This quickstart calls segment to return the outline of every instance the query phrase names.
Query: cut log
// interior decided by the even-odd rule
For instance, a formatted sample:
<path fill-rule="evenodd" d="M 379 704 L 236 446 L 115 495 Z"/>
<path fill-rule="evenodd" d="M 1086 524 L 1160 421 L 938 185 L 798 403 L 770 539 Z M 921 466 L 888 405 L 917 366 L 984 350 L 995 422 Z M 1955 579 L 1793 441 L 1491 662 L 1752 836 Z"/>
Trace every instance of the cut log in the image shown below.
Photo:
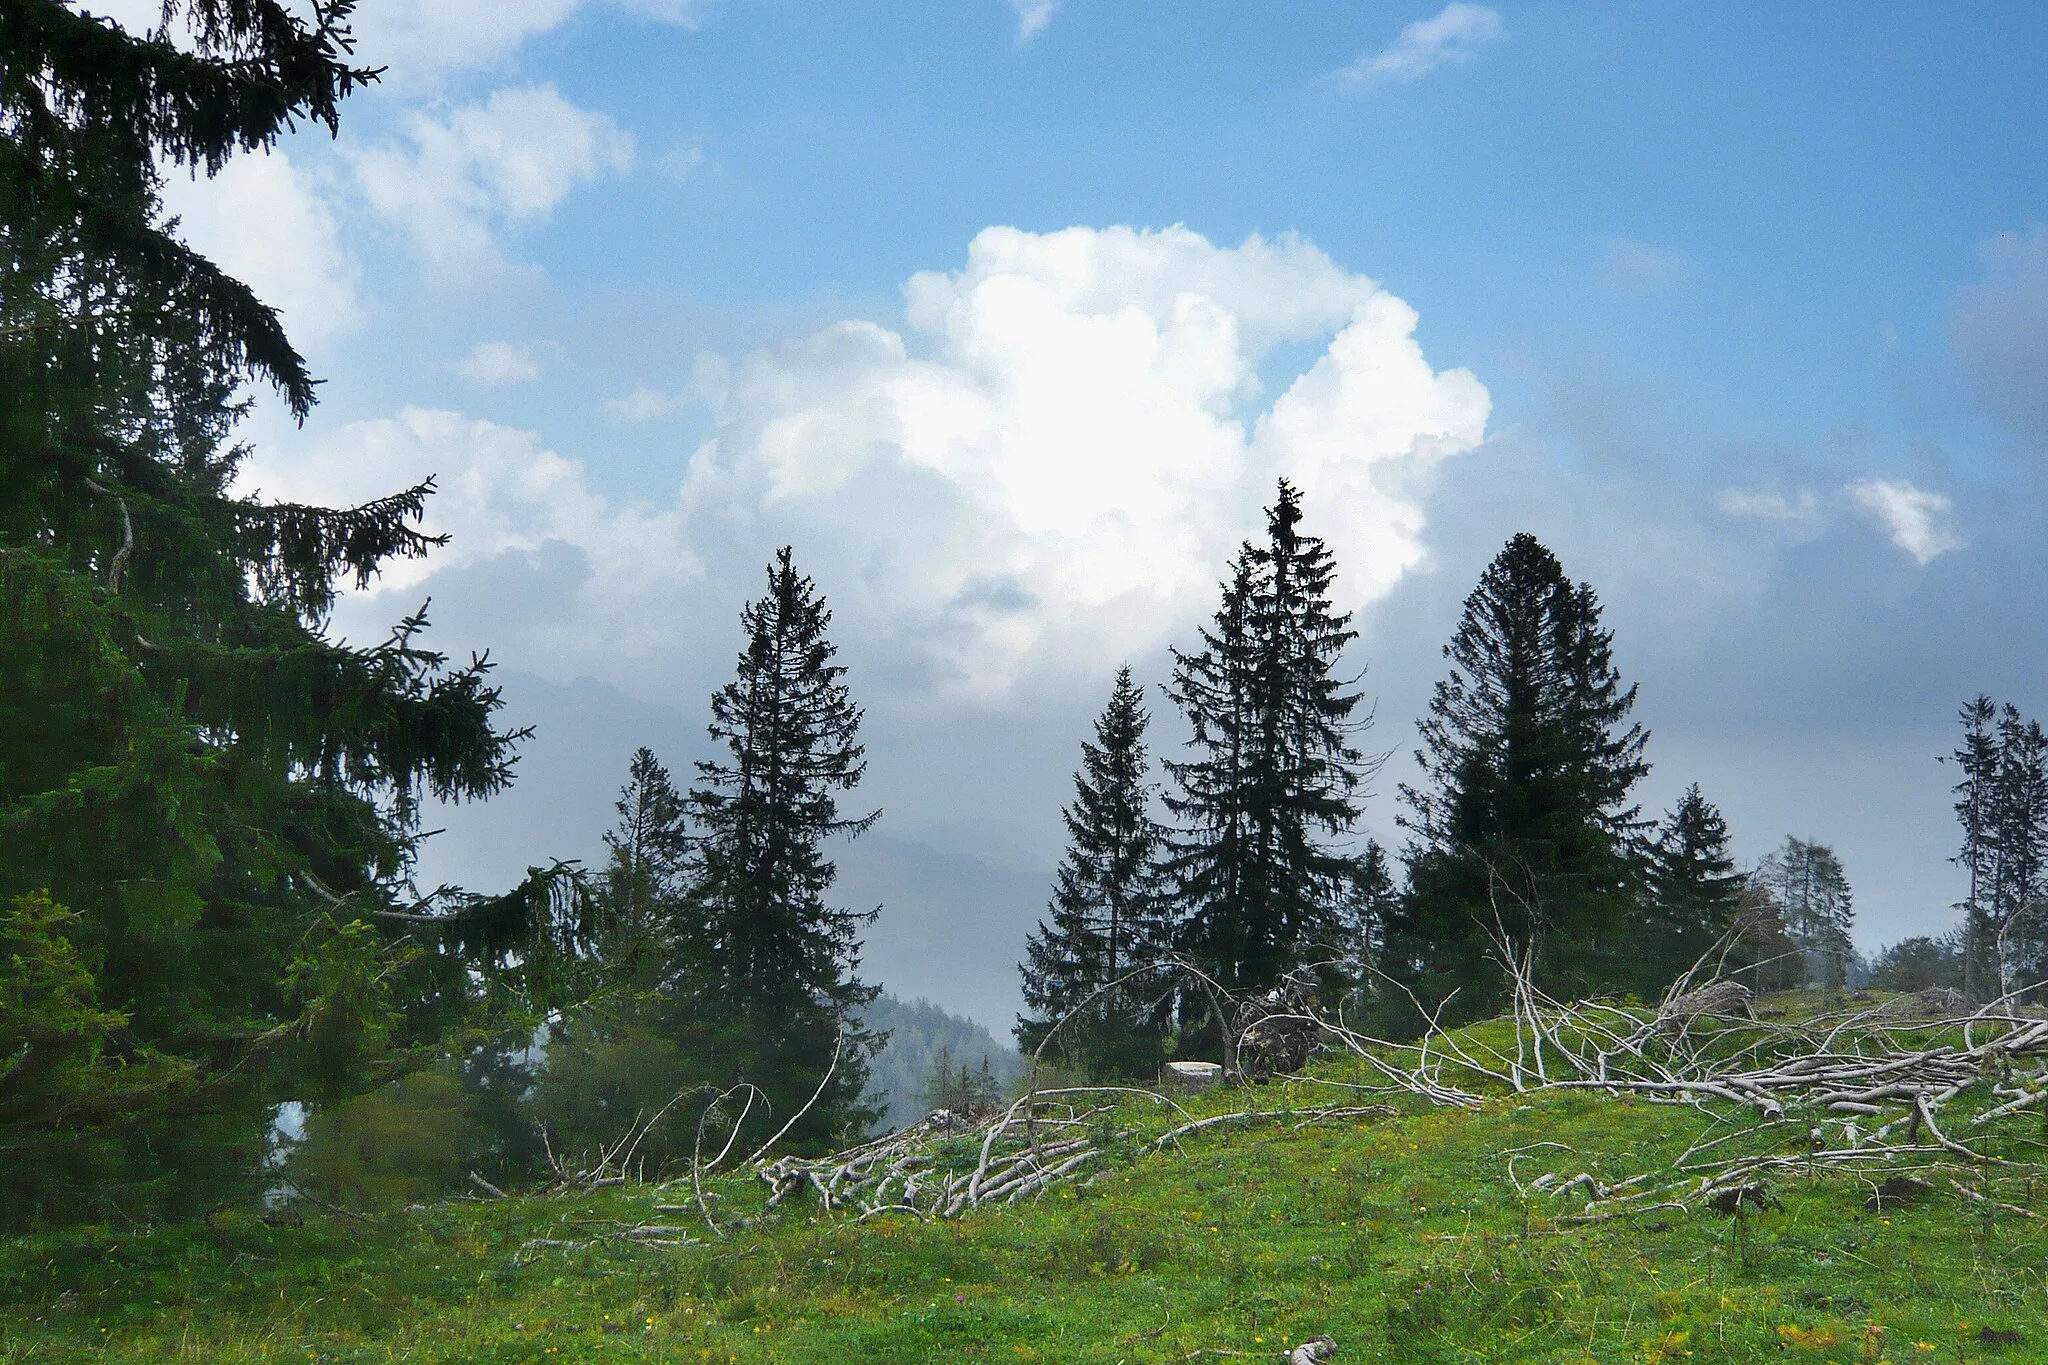
<path fill-rule="evenodd" d="M 1195 1092 L 1210 1089 L 1220 1084 L 1223 1076 L 1223 1068 L 1220 1063 L 1204 1061 L 1175 1061 L 1166 1063 L 1163 1079 L 1188 1092 Z"/>

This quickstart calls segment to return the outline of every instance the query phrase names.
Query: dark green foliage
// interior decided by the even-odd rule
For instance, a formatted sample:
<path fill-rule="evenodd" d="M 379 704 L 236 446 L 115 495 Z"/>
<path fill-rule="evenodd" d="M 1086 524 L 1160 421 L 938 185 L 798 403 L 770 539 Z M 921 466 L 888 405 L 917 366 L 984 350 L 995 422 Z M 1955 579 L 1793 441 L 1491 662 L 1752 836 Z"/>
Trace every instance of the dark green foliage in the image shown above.
<path fill-rule="evenodd" d="M 1705 800 L 1697 784 L 1691 784 L 1664 819 L 1649 847 L 1639 926 L 1642 992 L 1648 999 L 1693 966 L 1740 918 L 1745 880 L 1735 868 L 1725 819 L 1713 804 Z M 1752 959 L 1737 948 L 1727 960 L 1736 967 Z"/>
<path fill-rule="evenodd" d="M 1875 989 L 1908 992 L 1944 987 L 1960 990 L 1964 986 L 1963 951 L 1959 933 L 1939 937 L 1913 936 L 1885 948 L 1874 962 L 1868 985 Z"/>
<path fill-rule="evenodd" d="M 416 528 L 430 483 L 356 509 L 264 505 L 228 493 L 244 451 L 230 441 L 245 380 L 268 379 L 302 415 L 314 385 L 268 308 L 173 237 L 155 198 L 159 164 L 210 171 L 302 118 L 333 126 L 338 101 L 367 76 L 347 62 L 346 3 L 319 4 L 306 19 L 264 0 L 198 0 L 169 7 L 181 37 L 135 38 L 52 0 L 0 5 L 0 659 L 0 901 L 44 895 L 73 912 L 37 932 L 70 953 L 77 998 L 123 1023 L 103 1037 L 72 1030 L 73 1067 L 16 1094 L 0 1124 L 0 1221 L 110 1208 L 183 1208 L 235 1183 L 254 1184 L 272 1109 L 282 1099 L 326 1100 L 377 1081 L 488 999 L 523 993 L 557 963 L 547 921 L 572 900 L 550 876 L 505 897 L 449 896 L 405 904 L 418 800 L 483 798 L 508 782 L 516 734 L 498 730 L 484 662 L 455 669 L 419 643 L 420 617 L 368 649 L 328 641 L 322 622 L 342 582 L 367 583 L 385 560 L 423 555 L 439 542 Z M 108 1064 L 123 1071 L 118 1104 L 98 1092 Z"/>
<path fill-rule="evenodd" d="M 12 1128 L 51 1125 L 80 1130 L 111 1122 L 192 1083 L 193 1069 L 189 1063 L 121 1046 L 127 1018 L 98 1006 L 94 979 L 68 936 L 79 918 L 41 895 L 21 896 L 0 909 L 0 1124 Z"/>
<path fill-rule="evenodd" d="M 318 0 L 304 19 L 273 0 L 170 0 L 163 32 L 139 38 L 55 0 L 13 0 L 0 9 L 0 224 L 4 224 L 6 256 L 0 299 L 8 323 L 0 349 L 0 385 L 10 452 L 56 455 L 54 466 L 15 466 L 0 499 L 14 503 L 39 492 L 55 505 L 73 499 L 80 479 L 92 477 L 91 441 L 66 418 L 91 405 L 86 392 L 103 387 L 109 360 L 170 359 L 175 368 L 214 379 L 260 374 L 275 383 L 301 418 L 312 407 L 314 383 L 268 306 L 177 240 L 155 212 L 160 165 L 212 174 L 237 152 L 266 146 L 302 119 L 337 129 L 339 102 L 374 74 L 351 64 L 347 21 L 355 0 Z M 180 20 L 182 44 L 172 41 L 171 18 Z"/>
<path fill-rule="evenodd" d="M 1409 891 L 1388 929 L 1388 967 L 1431 1006 L 1457 993 L 1448 1018 L 1482 1017 L 1500 1002 L 1502 973 L 1493 959 L 1495 937 L 1537 946 L 1538 979 L 1554 994 L 1567 998 L 1635 985 L 1639 945 L 1629 929 L 1640 875 L 1633 852 L 1641 821 L 1628 795 L 1647 771 L 1644 729 L 1628 722 L 1637 690 L 1623 685 L 1612 658 L 1612 633 L 1600 625 L 1600 601 L 1590 585 L 1572 583 L 1553 554 L 1530 534 L 1513 536 L 1467 599 L 1458 629 L 1444 652 L 1451 669 L 1433 693 L 1416 756 L 1425 782 L 1400 789 L 1407 810 Z"/>
<path fill-rule="evenodd" d="M 1094 726 L 1095 738 L 1082 744 L 1082 768 L 1074 774 L 1075 797 L 1062 811 L 1069 843 L 1057 875 L 1050 915 L 1028 938 L 1021 986 L 1030 1015 L 1019 1018 L 1015 1033 L 1022 1051 L 1034 1052 L 1057 1025 L 1056 1057 L 1091 1074 L 1153 1076 L 1162 1057 L 1166 977 L 1138 977 L 1118 986 L 1126 975 L 1171 951 L 1171 924 L 1157 865 L 1165 837 L 1150 812 L 1153 797 L 1144 738 L 1149 719 L 1128 667 L 1119 670 L 1110 700 Z"/>
<path fill-rule="evenodd" d="M 1165 764 L 1176 785 L 1165 802 L 1179 822 L 1172 863 L 1187 949 L 1232 988 L 1263 989 L 1333 940 L 1354 862 L 1333 846 L 1358 818 L 1361 786 L 1375 765 L 1354 744 L 1369 719 L 1356 716 L 1361 696 L 1336 668 L 1356 633 L 1330 600 L 1335 564 L 1323 540 L 1302 533 L 1300 494 L 1282 479 L 1263 544 L 1246 543 L 1234 564 L 1218 611 L 1195 653 L 1177 651 L 1169 694 L 1188 720 L 1194 757 Z"/>
<path fill-rule="evenodd" d="M 823 847 L 832 836 L 858 836 L 880 816 L 842 817 L 837 800 L 861 781 L 866 761 L 856 738 L 862 712 L 851 700 L 826 632 L 831 614 L 810 579 L 796 572 L 786 547 L 768 569 L 767 593 L 741 612 L 746 639 L 734 679 L 713 695 L 710 734 L 726 755 L 697 763 L 698 780 L 689 793 L 689 887 L 679 934 L 681 985 L 690 1025 L 687 1052 L 706 1060 L 721 1085 L 744 1079 L 761 1088 L 783 1116 L 802 1106 L 838 1056 L 830 1082 L 789 1140 L 812 1145 L 863 1133 L 876 1115 L 862 1099 L 868 1060 L 880 1041 L 858 1027 L 857 1013 L 877 992 L 857 979 L 859 929 L 875 916 L 827 906 L 825 898 L 837 872 Z"/>

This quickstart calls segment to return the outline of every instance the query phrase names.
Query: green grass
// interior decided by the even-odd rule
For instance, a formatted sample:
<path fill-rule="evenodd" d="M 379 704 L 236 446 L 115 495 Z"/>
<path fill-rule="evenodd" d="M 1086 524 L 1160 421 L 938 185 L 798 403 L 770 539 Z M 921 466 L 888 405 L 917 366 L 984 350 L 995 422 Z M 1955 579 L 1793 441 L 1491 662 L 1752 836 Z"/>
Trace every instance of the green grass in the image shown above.
<path fill-rule="evenodd" d="M 1286 1343 L 1329 1332 L 1347 1361 L 1951 1361 L 2048 1359 L 2048 1226 L 1939 1195 L 1876 1214 L 1859 1181 L 1801 1175 L 1776 1184 L 1782 1207 L 1744 1219 L 1666 1209 L 1610 1223 L 1571 1224 L 1580 1199 L 1522 1201 L 1506 1177 L 1502 1151 L 1548 1141 L 1521 1169 L 1616 1178 L 1647 1169 L 1729 1115 L 1576 1093 L 1492 1101 L 1479 1112 L 1431 1110 L 1305 1128 L 1281 1119 L 1193 1136 L 1181 1154 L 1125 1150 L 1089 1188 L 941 1224 L 893 1214 L 861 1224 L 800 1207 L 734 1229 L 726 1240 L 670 1250 L 603 1241 L 587 1249 L 518 1251 L 532 1237 L 576 1240 L 646 1219 L 695 1224 L 694 1217 L 651 1214 L 651 1204 L 682 1197 L 633 1187 L 589 1197 L 446 1203 L 357 1222 L 312 1214 L 305 1227 L 275 1228 L 237 1210 L 199 1226 L 133 1231 L 90 1228 L 0 1243 L 0 1361 L 424 1362 L 1014 1360 L 1167 1362 L 1207 1349 L 1280 1359 Z M 1198 1112 L 1327 1104 L 1343 1093 L 1312 1085 L 1276 1085 L 1203 1097 Z M 723 1216 L 738 1222 L 759 1206 L 758 1186 L 723 1181 Z M 1995 1188 L 1999 1199 L 2030 1205 L 2037 1191 L 2014 1176 Z"/>

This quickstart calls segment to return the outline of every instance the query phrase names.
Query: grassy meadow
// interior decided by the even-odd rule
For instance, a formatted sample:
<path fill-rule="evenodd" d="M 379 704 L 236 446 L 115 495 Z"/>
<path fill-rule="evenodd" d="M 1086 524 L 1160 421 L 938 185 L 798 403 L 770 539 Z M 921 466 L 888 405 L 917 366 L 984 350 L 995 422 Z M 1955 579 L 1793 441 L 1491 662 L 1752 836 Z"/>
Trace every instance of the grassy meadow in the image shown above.
<path fill-rule="evenodd" d="M 732 1176 L 710 1182 L 723 1239 L 691 1208 L 688 1182 L 620 1186 L 585 1195 L 462 1199 L 357 1218 L 300 1206 L 304 1223 L 278 1227 L 239 1207 L 187 1227 L 77 1229 L 0 1243 L 0 1361 L 430 1362 L 986 1360 L 1140 1362 L 1284 1358 L 1288 1345 L 1322 1332 L 1338 1340 L 1341 1361 L 1937 1362 L 2048 1359 L 2048 1226 L 2019 1211 L 2048 1204 L 2038 1162 L 1994 1168 L 1973 1201 L 1940 1186 L 1874 1209 L 1869 1179 L 1793 1169 L 1771 1183 L 1775 1206 L 1728 1214 L 1666 1206 L 1607 1221 L 1577 1222 L 1585 1194 L 1520 1196 L 1507 1170 L 1620 1180 L 1667 1162 L 1698 1140 L 1796 1152 L 1810 1130 L 1798 1114 L 1755 1134 L 1750 1111 L 1657 1104 L 1582 1091 L 1491 1097 L 1480 1110 L 1436 1109 L 1404 1096 L 1377 1113 L 1311 1123 L 1302 1110 L 1371 1100 L 1343 1087 L 1370 1080 L 1355 1063 L 1323 1062 L 1308 1080 L 1211 1092 L 1187 1101 L 1196 1115 L 1258 1108 L 1265 1116 L 1188 1135 L 1177 1150 L 1119 1138 L 1089 1185 L 950 1221 L 820 1214 L 811 1196 L 764 1216 L 760 1182 Z M 609 1235 L 650 1221 L 684 1228 L 693 1245 L 653 1247 Z M 1139 1134 L 1165 1128 L 1158 1107 L 1131 1100 L 1115 1118 Z M 2002 1151 L 2023 1164 L 2040 1122 L 2030 1117 Z M 972 1164 L 964 1138 L 945 1157 Z"/>

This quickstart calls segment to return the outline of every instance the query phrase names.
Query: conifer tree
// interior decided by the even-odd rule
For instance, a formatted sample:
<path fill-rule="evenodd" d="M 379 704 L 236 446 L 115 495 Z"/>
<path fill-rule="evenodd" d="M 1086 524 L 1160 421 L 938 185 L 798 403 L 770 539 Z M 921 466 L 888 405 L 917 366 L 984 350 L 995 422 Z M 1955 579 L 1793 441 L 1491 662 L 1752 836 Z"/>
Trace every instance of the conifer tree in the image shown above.
<path fill-rule="evenodd" d="M 1991 924 L 1999 997 L 2040 983 L 2043 940 L 2048 938 L 2048 924 L 2043 917 L 2048 908 L 2048 737 L 2039 722 L 2026 720 L 2014 706 L 2003 706 L 1998 727 L 1999 760 L 1996 802 L 1996 876 L 1993 888 Z"/>
<path fill-rule="evenodd" d="M 1640 929 L 1643 992 L 1647 998 L 1687 970 L 1739 919 L 1744 879 L 1736 870 L 1725 819 L 1695 783 L 1689 786 L 1666 817 L 1649 846 Z"/>
<path fill-rule="evenodd" d="M 1964 739 L 1952 756 L 1963 777 L 1954 790 L 1964 840 L 1956 859 L 1968 872 L 1968 894 L 1963 906 L 1965 992 L 1973 1001 L 2003 995 L 2038 978 L 2048 927 L 2043 914 L 2048 908 L 2048 734 L 2009 704 L 2000 706 L 1981 694 L 1962 708 Z"/>
<path fill-rule="evenodd" d="M 1852 891 L 1840 859 L 1829 846 L 1788 836 L 1781 849 L 1763 859 L 1750 880 L 1769 896 L 1775 906 L 1790 942 L 1804 963 L 1804 979 L 1829 991 L 1843 990 L 1853 949 L 1850 935 L 1854 920 Z"/>
<path fill-rule="evenodd" d="M 679 947 L 692 1018 L 725 1076 L 757 1084 L 786 1113 L 803 1104 L 839 1055 L 831 1081 L 790 1139 L 815 1144 L 859 1135 L 879 1112 L 862 1101 L 869 1058 L 883 1040 L 860 1029 L 856 1015 L 879 992 L 857 980 L 860 928 L 876 916 L 828 906 L 825 899 L 837 873 L 824 845 L 833 836 L 855 837 L 872 826 L 880 813 L 843 817 L 838 798 L 858 785 L 865 771 L 864 749 L 855 740 L 863 713 L 850 696 L 826 633 L 831 613 L 811 580 L 796 571 L 786 546 L 768 568 L 766 594 L 741 612 L 746 639 L 734 679 L 714 694 L 709 733 L 726 755 L 697 763 L 697 781 L 689 793 L 689 888 Z"/>
<path fill-rule="evenodd" d="M 1954 788 L 1956 813 L 1963 830 L 1962 846 L 1953 860 L 1962 866 L 1967 876 L 1966 898 L 1962 904 L 1964 992 L 1966 999 L 1977 1003 L 1985 998 L 1983 986 L 1992 976 L 1986 970 L 1996 935 L 1986 927 L 1990 908 L 1986 893 L 1995 876 L 1997 824 L 1995 813 L 1999 765 L 1995 729 L 1997 707 L 1989 696 L 1980 694 L 1962 706 L 1963 740 L 1949 758 L 1960 768 L 1961 779 Z"/>
<path fill-rule="evenodd" d="M 1329 598 L 1336 567 L 1322 539 L 1302 533 L 1299 491 L 1282 479 L 1262 544 L 1246 543 L 1235 562 L 1218 611 L 1195 653 L 1177 651 L 1169 694 L 1188 720 L 1194 757 L 1165 764 L 1176 785 L 1165 802 L 1179 822 L 1172 863 L 1186 946 L 1232 988 L 1265 988 L 1335 935 L 1341 898 L 1355 866 L 1335 845 L 1358 818 L 1361 786 L 1375 766 L 1354 744 L 1369 719 L 1356 716 L 1361 696 L 1337 670 L 1341 655 L 1357 634 Z"/>
<path fill-rule="evenodd" d="M 636 955 L 647 951 L 665 928 L 681 889 L 687 849 L 686 811 L 683 797 L 675 790 L 670 775 L 649 748 L 641 746 L 629 760 L 628 777 L 614 806 L 619 822 L 603 836 L 609 857 L 601 877 L 601 890 L 622 951 Z"/>
<path fill-rule="evenodd" d="M 1127 666 L 1119 671 L 1109 702 L 1094 724 L 1094 739 L 1082 743 L 1082 768 L 1074 774 L 1075 798 L 1061 811 L 1070 841 L 1058 872 L 1049 916 L 1028 938 L 1021 986 L 1030 1015 L 1019 1018 L 1016 1033 L 1021 1050 L 1032 1053 L 1059 1022 L 1086 1001 L 1086 1011 L 1061 1028 L 1057 1045 L 1062 1056 L 1077 1060 L 1095 1075 L 1126 1072 L 1148 1076 L 1157 1069 L 1161 1020 L 1141 1002 L 1159 996 L 1159 982 L 1135 981 L 1125 989 L 1111 984 L 1170 948 L 1167 908 L 1162 898 L 1158 868 L 1164 833 L 1152 816 L 1145 734 L 1150 719 Z"/>
<path fill-rule="evenodd" d="M 979 1068 L 972 1068 L 963 1060 L 956 1065 L 950 1047 L 942 1045 L 935 1053 L 930 1067 L 920 1087 L 919 1102 L 926 1113 L 943 1109 L 959 1115 L 979 1115 L 995 1108 L 1000 1098 L 1000 1089 L 987 1056 L 982 1058 Z"/>
<path fill-rule="evenodd" d="M 1536 944 L 1538 974 L 1547 988 L 1566 998 L 1634 984 L 1635 945 L 1629 923 L 1638 875 L 1632 850 L 1641 823 L 1628 795 L 1646 772 L 1644 730 L 1628 721 L 1637 690 L 1621 683 L 1592 586 L 1572 583 L 1554 555 L 1531 534 L 1516 534 L 1483 573 L 1444 652 L 1451 670 L 1436 686 L 1415 755 L 1425 781 L 1400 788 L 1412 841 L 1407 852 L 1409 888 L 1389 929 L 1389 968 L 1430 1004 L 1458 994 L 1446 1018 L 1483 1017 L 1502 997 L 1492 938 L 1502 930 L 1516 945 Z"/>
<path fill-rule="evenodd" d="M 117 1018 L 125 1084 L 99 1096 L 51 1094 L 40 1105 L 12 1106 L 0 1142 L 0 1221 L 118 1202 L 210 1200 L 221 1182 L 254 1181 L 269 1114 L 280 1099 L 321 1100 L 375 1080 L 396 1047 L 424 1041 L 516 976 L 523 990 L 558 960 L 534 923 L 563 909 L 558 880 L 543 877 L 508 897 L 448 897 L 455 914 L 404 903 L 420 798 L 486 797 L 509 781 L 515 735 L 495 728 L 499 698 L 480 659 L 455 670 L 422 642 L 423 614 L 369 648 L 331 642 L 322 628 L 342 583 L 367 584 L 388 560 L 424 555 L 441 542 L 417 529 L 431 482 L 351 510 L 259 502 L 229 493 L 244 450 L 231 439 L 247 381 L 268 381 L 303 418 L 315 385 L 269 307 L 175 237 L 157 199 L 163 170 L 210 173 L 301 119 L 334 128 L 340 100 L 372 75 L 350 63 L 346 0 L 322 0 L 298 12 L 263 0 L 173 0 L 158 33 L 136 37 L 55 0 L 13 0 L 0 11 L 0 660 L 0 903 L 54 906 L 33 922 L 60 936 L 98 1011 Z M 84 1053 L 73 1076 L 98 1074 Z"/>
<path fill-rule="evenodd" d="M 1369 839 L 1343 903 L 1337 956 L 1356 993 L 1371 995 L 1375 977 L 1381 968 L 1387 925 L 1398 899 L 1389 856 L 1377 839 Z"/>

